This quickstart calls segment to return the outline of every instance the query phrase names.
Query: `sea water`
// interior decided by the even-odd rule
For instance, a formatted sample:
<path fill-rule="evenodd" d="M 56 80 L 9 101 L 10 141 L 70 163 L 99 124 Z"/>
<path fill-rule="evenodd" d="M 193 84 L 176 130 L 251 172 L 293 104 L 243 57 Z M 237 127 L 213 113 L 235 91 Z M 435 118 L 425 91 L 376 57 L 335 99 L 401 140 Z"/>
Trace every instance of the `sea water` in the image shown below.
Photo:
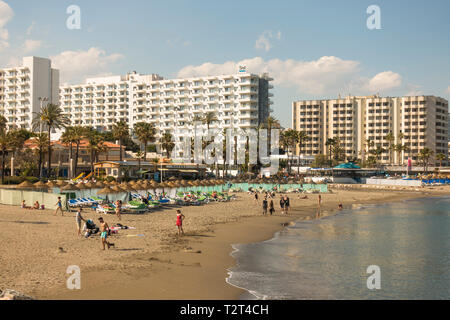
<path fill-rule="evenodd" d="M 300 221 L 276 234 L 274 238 L 265 242 L 243 245 L 235 245 L 232 255 L 237 261 L 236 267 L 230 269 L 227 281 L 231 284 L 247 290 L 249 294 L 242 296 L 242 300 L 252 298 L 261 299 L 450 299 L 450 197 L 408 200 L 401 202 L 366 206 L 340 211 L 336 215 L 323 218 L 319 220 Z M 369 282 L 379 281 L 380 289 L 375 289 L 367 283 L 370 276 L 377 276 L 376 281 L 372 278 Z M 379 273 L 368 272 L 368 266 L 379 266 Z"/>

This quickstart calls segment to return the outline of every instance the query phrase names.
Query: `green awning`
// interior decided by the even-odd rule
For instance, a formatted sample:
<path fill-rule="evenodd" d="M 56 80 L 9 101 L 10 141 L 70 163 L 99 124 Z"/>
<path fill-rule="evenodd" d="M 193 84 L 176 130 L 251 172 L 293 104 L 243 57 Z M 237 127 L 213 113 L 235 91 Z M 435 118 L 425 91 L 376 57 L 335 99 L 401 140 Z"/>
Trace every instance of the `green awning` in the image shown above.
<path fill-rule="evenodd" d="M 347 162 L 349 163 L 344 163 L 339 165 L 333 168 L 336 169 L 360 169 L 360 167 L 351 162 Z"/>

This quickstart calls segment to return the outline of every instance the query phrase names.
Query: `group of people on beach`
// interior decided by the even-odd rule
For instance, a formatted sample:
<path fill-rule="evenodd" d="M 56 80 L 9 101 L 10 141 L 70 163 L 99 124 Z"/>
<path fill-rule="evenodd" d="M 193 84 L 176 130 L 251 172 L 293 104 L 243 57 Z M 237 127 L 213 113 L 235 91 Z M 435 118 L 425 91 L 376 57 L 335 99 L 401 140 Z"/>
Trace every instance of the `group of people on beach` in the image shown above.
<path fill-rule="evenodd" d="M 263 215 L 267 215 L 268 211 L 272 216 L 275 211 L 274 200 L 275 196 L 275 192 L 271 192 L 265 191 L 262 203 Z M 280 202 L 281 214 L 287 214 L 290 210 L 290 200 L 288 196 L 286 195 L 281 195 L 280 198 Z M 254 192 L 254 201 L 259 204 L 259 197 L 258 192 Z"/>

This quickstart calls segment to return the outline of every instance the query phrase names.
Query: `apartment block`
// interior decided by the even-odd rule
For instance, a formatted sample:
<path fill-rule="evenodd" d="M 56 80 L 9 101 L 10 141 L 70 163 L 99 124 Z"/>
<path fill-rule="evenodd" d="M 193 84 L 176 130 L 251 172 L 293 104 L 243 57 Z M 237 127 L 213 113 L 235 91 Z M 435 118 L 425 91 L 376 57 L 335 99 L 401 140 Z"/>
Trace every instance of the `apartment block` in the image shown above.
<path fill-rule="evenodd" d="M 243 72 L 230 75 L 200 77 L 181 79 L 164 79 L 158 75 L 142 75 L 135 72 L 120 76 L 87 79 L 85 84 L 61 86 L 60 91 L 61 106 L 73 125 L 91 126 L 100 130 L 111 130 L 114 123 L 125 120 L 131 128 L 138 122 L 148 122 L 154 124 L 158 137 L 167 132 L 173 134 L 180 142 L 188 135 L 194 136 L 194 129 L 207 128 L 204 124 L 193 122 L 195 116 L 202 117 L 209 112 L 213 112 L 219 120 L 210 125 L 210 128 L 220 129 L 231 128 L 257 128 L 261 122 L 265 121 L 269 115 L 272 95 L 269 91 L 273 88 L 270 83 L 271 79 L 267 74 L 259 75 Z"/>
<path fill-rule="evenodd" d="M 46 98 L 48 103 L 59 104 L 59 71 L 51 67 L 51 60 L 37 57 L 24 57 L 21 66 L 9 68 L 0 69 L 0 114 L 6 118 L 8 128 L 22 128 L 30 130 L 32 129 L 33 112 L 39 112 L 41 105 L 40 98 Z"/>
<path fill-rule="evenodd" d="M 352 96 L 335 99 L 295 101 L 292 105 L 292 128 L 299 131 L 305 131 L 311 139 L 302 148 L 301 153 L 306 155 L 329 154 L 326 143 L 329 138 L 339 138 L 340 145 L 348 159 L 355 157 L 367 157 L 368 140 L 388 150 L 390 142 L 385 138 L 391 131 L 395 140 L 390 143 L 407 145 L 408 149 L 399 153 L 393 151 L 390 158 L 388 151 L 381 156 L 381 163 L 389 163 L 404 164 L 409 157 L 416 162 L 418 161 L 417 154 L 424 148 L 430 148 L 435 154 L 442 153 L 448 156 L 448 101 L 440 97 L 429 96 L 382 97 L 377 95 L 360 97 Z M 433 155 L 431 162 L 435 161 Z"/>

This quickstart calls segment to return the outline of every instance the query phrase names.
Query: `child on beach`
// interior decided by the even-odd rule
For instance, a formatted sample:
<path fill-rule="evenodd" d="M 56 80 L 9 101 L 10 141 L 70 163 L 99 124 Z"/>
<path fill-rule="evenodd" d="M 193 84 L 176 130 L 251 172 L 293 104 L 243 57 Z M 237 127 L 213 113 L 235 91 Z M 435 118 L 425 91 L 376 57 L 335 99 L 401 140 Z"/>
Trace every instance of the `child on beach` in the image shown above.
<path fill-rule="evenodd" d="M 56 204 L 57 207 L 54 213 L 55 216 L 59 210 L 60 211 L 62 216 L 63 216 L 63 212 L 62 205 L 61 197 L 58 197 L 58 200 Z"/>
<path fill-rule="evenodd" d="M 120 222 L 121 220 L 121 208 L 122 204 L 121 200 L 117 200 L 116 203 L 116 210 L 115 208 L 116 215 L 118 218 Z"/>
<path fill-rule="evenodd" d="M 269 205 L 269 209 L 270 215 L 274 215 L 273 214 L 275 210 L 274 209 L 274 204 L 273 200 L 271 200 Z"/>
<path fill-rule="evenodd" d="M 101 238 L 103 249 L 104 250 L 105 250 L 105 246 L 106 244 L 109 250 L 111 246 L 114 246 L 114 244 L 108 242 L 107 240 L 109 229 L 110 231 L 108 224 L 104 221 L 102 217 L 101 217 L 98 219 L 100 223 Z"/>
<path fill-rule="evenodd" d="M 177 218 L 176 223 L 178 230 L 178 234 L 179 236 L 184 235 L 184 231 L 182 226 L 183 222 L 183 221 L 185 217 L 181 212 L 181 210 L 177 210 Z"/>

